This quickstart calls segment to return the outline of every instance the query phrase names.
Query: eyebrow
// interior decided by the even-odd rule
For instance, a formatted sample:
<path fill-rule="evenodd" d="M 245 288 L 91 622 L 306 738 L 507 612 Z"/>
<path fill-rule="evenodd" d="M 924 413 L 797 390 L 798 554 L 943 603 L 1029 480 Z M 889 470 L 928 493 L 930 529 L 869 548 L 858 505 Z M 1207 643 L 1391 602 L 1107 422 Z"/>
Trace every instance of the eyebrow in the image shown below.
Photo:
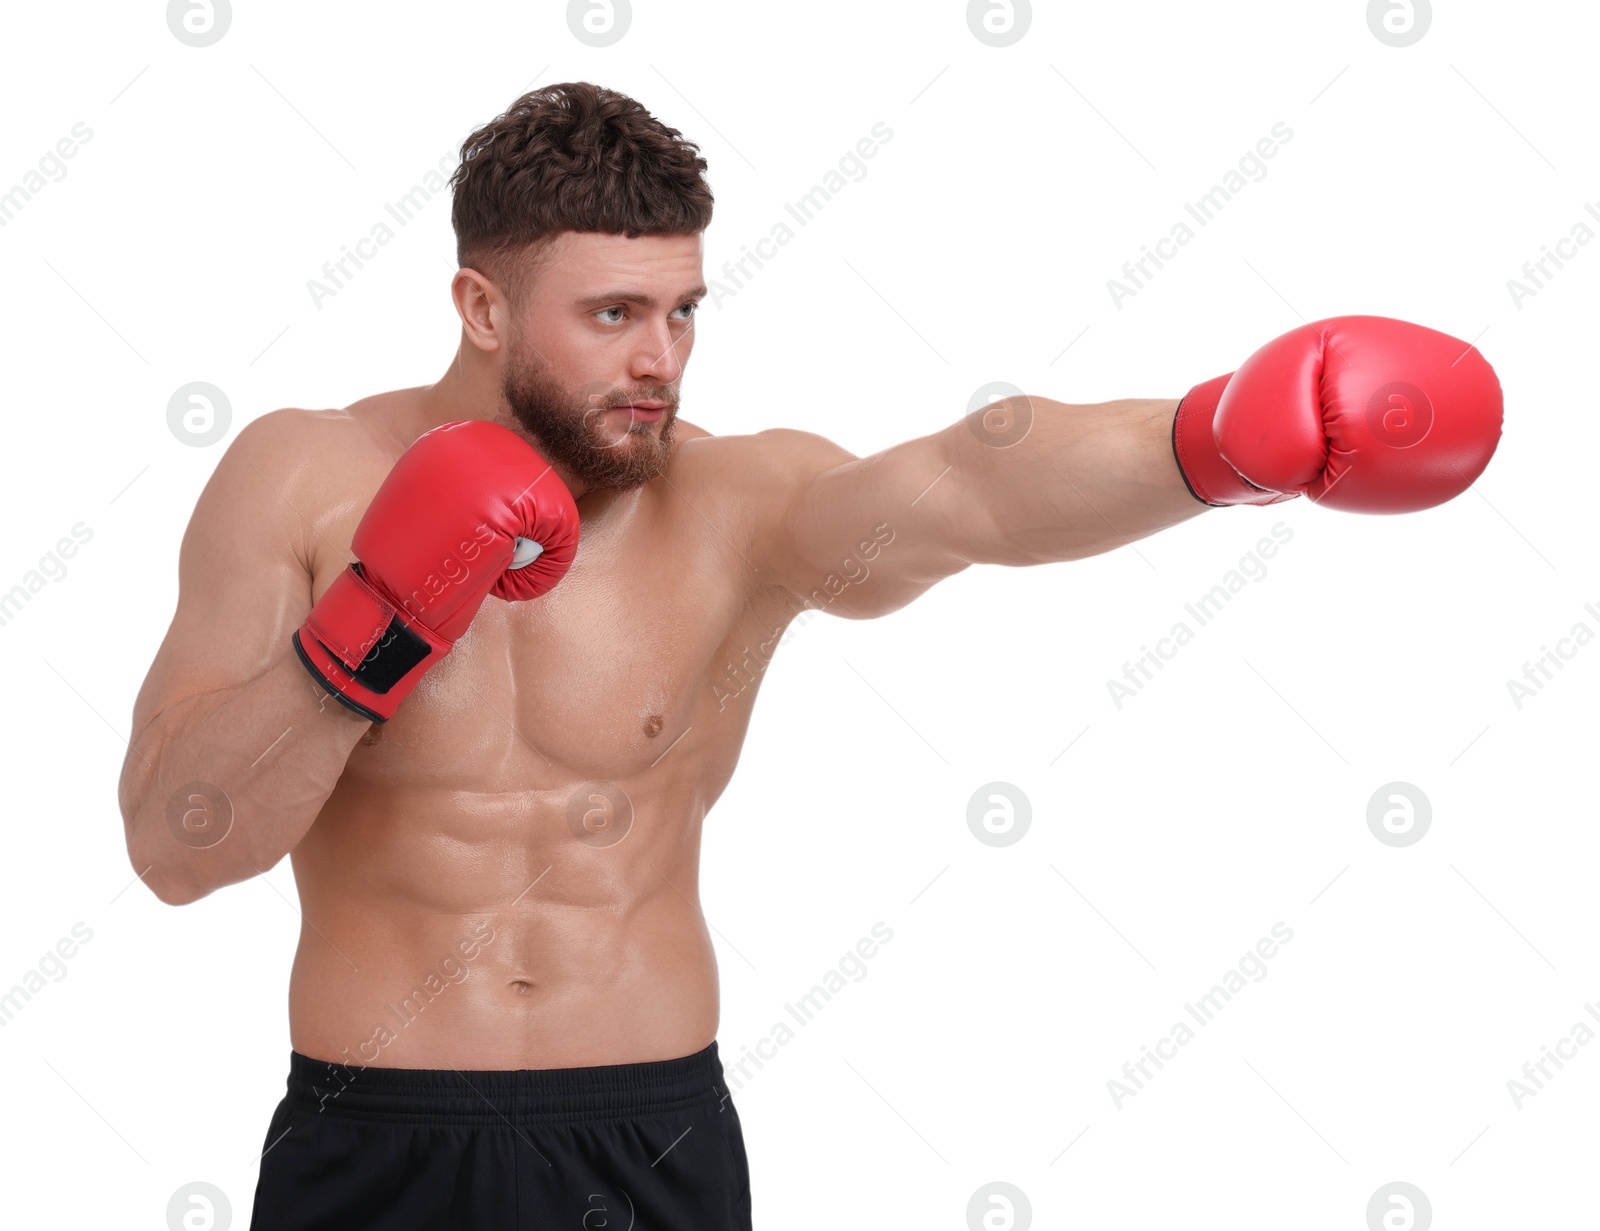
<path fill-rule="evenodd" d="M 627 303 L 646 308 L 655 308 L 658 302 L 655 297 L 630 291 L 615 291 L 585 298 L 578 300 L 579 306 L 589 308 L 618 303 Z M 692 288 L 676 300 L 677 304 L 701 299 L 707 294 L 707 289 L 703 283 Z"/>

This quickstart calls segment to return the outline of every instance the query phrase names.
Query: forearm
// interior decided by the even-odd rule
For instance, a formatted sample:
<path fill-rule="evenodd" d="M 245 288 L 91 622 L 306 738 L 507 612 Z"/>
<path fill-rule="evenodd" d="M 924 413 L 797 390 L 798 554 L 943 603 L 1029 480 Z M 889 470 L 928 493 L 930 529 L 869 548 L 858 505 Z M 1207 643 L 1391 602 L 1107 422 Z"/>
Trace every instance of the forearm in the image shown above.
<path fill-rule="evenodd" d="M 286 645 L 284 655 L 264 674 L 244 687 L 187 699 L 158 715 L 131 743 L 119 790 L 131 861 L 148 886 L 166 903 L 184 903 L 267 870 L 298 844 L 336 784 L 352 749 L 372 725 L 323 692 Z"/>
<path fill-rule="evenodd" d="M 952 494 L 975 515 L 954 522 L 971 538 L 956 549 L 972 562 L 1020 566 L 1079 559 L 1112 550 L 1193 517 L 1207 509 L 1188 489 L 1173 455 L 1172 430 L 1176 400 L 1131 399 L 1091 405 L 1071 405 L 1031 397 L 1032 425 L 1020 441 L 1003 448 L 986 443 L 965 420 L 943 433 L 951 467 Z"/>

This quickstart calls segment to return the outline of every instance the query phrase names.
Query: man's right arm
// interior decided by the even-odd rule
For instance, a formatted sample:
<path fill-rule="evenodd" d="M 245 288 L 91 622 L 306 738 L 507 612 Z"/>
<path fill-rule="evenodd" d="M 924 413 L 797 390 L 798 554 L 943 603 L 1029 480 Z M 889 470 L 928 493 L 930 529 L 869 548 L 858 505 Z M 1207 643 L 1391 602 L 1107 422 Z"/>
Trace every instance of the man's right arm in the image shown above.
<path fill-rule="evenodd" d="M 297 845 L 334 789 L 352 749 L 371 724 L 326 694 L 295 657 L 290 638 L 312 609 L 312 546 L 333 497 L 325 472 L 306 459 L 334 455 L 348 427 L 313 412 L 283 409 L 247 424 L 224 455 L 198 501 L 180 548 L 178 608 L 135 703 L 131 739 L 118 790 L 132 866 L 162 902 L 183 904 L 267 870 Z M 345 550 L 323 542 L 323 551 Z"/>

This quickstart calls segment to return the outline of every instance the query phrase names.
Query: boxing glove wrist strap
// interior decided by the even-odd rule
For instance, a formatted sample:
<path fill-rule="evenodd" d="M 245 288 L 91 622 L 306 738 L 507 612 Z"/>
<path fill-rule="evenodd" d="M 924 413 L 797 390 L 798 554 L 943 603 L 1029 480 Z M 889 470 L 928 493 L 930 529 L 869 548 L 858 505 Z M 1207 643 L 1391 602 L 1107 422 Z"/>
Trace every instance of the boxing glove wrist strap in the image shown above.
<path fill-rule="evenodd" d="M 1231 377 L 1231 373 L 1196 385 L 1181 401 L 1174 418 L 1172 439 L 1174 455 L 1181 474 L 1195 499 L 1215 507 L 1244 504 L 1263 505 L 1276 503 L 1293 498 L 1297 493 L 1272 492 L 1258 487 L 1239 475 L 1218 450 L 1213 433 L 1215 414 L 1223 392 Z"/>
<path fill-rule="evenodd" d="M 345 706 L 377 723 L 388 720 L 424 673 L 448 653 L 453 644 L 412 619 L 366 580 L 359 561 L 349 566 L 319 600 L 291 641 L 306 670 Z"/>

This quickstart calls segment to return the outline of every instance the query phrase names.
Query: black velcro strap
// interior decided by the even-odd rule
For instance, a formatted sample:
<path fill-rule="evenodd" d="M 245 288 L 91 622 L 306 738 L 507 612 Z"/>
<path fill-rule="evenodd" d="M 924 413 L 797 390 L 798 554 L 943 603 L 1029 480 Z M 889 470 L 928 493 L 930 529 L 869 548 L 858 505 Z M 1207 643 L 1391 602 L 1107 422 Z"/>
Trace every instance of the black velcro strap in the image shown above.
<path fill-rule="evenodd" d="M 431 648 L 428 643 L 404 625 L 398 615 L 391 618 L 390 624 L 373 648 L 352 673 L 355 681 L 376 694 L 385 694 L 431 654 Z"/>

